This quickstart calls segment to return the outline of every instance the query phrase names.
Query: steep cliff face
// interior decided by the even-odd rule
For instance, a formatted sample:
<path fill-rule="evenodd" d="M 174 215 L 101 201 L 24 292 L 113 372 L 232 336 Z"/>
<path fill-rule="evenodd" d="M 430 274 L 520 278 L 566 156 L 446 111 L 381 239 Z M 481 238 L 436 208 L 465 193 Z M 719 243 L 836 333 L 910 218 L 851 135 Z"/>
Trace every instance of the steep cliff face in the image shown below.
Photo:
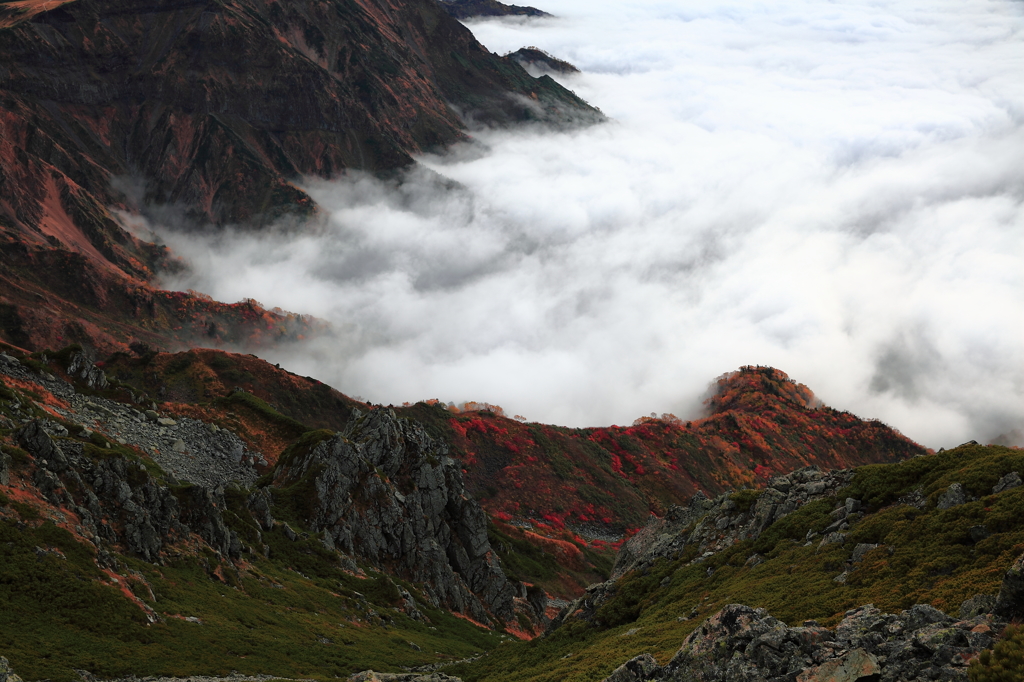
<path fill-rule="evenodd" d="M 430 601 L 467 614 L 482 622 L 489 622 L 488 611 L 505 621 L 513 615 L 513 599 L 519 592 L 506 578 L 488 541 L 486 516 L 480 506 L 465 494 L 460 467 L 448 454 L 448 446 L 431 438 L 420 424 L 397 418 L 392 410 L 379 409 L 364 415 L 357 414 L 343 433 L 321 441 L 307 451 L 281 457 L 273 483 L 276 498 L 292 498 L 311 531 L 325 533 L 328 542 L 353 555 L 416 582 L 423 582 Z"/>

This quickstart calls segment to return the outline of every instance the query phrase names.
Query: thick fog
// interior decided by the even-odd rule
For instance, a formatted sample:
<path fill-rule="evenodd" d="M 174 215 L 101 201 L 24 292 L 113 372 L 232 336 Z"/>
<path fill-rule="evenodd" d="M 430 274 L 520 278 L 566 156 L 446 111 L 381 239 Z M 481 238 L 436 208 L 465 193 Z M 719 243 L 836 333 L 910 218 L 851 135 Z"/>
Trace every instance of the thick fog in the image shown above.
<path fill-rule="evenodd" d="M 486 401 L 536 421 L 580 426 L 627 423 L 650 412 L 695 416 L 709 381 L 744 364 L 772 365 L 808 386 L 827 404 L 885 422 L 932 448 L 1007 435 L 1024 440 L 1024 3 L 995 0 L 834 2 L 794 0 L 773 2 L 535 0 L 553 19 L 479 21 L 467 24 L 489 49 L 502 54 L 530 44 L 577 65 L 583 74 L 557 79 L 608 115 L 610 122 L 576 132 L 474 130 L 472 143 L 421 160 L 421 169 L 387 185 L 357 173 L 335 182 L 307 181 L 306 187 L 330 217 L 319 225 L 246 237 L 232 231 L 213 239 L 163 231 L 164 240 L 193 264 L 192 274 L 164 284 L 198 289 L 227 302 L 245 298 L 330 320 L 335 334 L 267 357 L 372 402 L 397 403 L 427 398 Z"/>

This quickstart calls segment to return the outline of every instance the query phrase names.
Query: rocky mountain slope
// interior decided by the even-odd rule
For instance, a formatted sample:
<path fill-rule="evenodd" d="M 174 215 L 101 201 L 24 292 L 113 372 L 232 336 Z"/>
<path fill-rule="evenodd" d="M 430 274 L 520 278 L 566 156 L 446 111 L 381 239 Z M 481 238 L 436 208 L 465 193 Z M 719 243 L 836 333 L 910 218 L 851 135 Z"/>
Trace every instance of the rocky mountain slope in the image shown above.
<path fill-rule="evenodd" d="M 447 443 L 452 457 L 460 462 L 467 490 L 491 516 L 491 540 L 498 548 L 509 548 L 509 571 L 557 595 L 570 596 L 592 582 L 606 578 L 612 556 L 623 535 L 641 526 L 652 512 L 659 514 L 700 490 L 712 495 L 737 486 L 762 485 L 768 476 L 812 463 L 833 469 L 896 460 L 925 451 L 885 425 L 817 405 L 812 393 L 776 369 L 748 367 L 719 379 L 709 405 L 710 416 L 686 423 L 671 417 L 639 419 L 635 426 L 571 429 L 507 419 L 494 408 L 453 412 L 435 401 L 395 408 L 397 414 L 423 424 L 433 439 Z M 284 415 L 308 427 L 343 430 L 356 403 L 311 378 L 296 377 L 249 356 L 196 350 L 180 354 L 116 355 L 104 362 L 104 371 L 133 390 L 175 404 L 175 411 L 199 418 L 215 416 L 199 403 L 226 399 L 237 388 L 275 406 Z M 287 443 L 284 433 L 271 446 L 262 448 L 271 464 Z M 243 430 L 254 435 L 266 431 L 249 419 Z"/>
<path fill-rule="evenodd" d="M 7 341 L 31 349 L 82 342 L 108 353 L 135 340 L 166 348 L 279 340 L 279 335 L 262 333 L 255 320 L 246 321 L 199 295 L 176 301 L 150 286 L 155 272 L 176 265 L 166 252 L 130 230 L 130 215 L 145 211 L 165 222 L 195 225 L 231 223 L 252 229 L 287 215 L 309 217 L 317 207 L 295 183 L 303 176 L 333 177 L 349 169 L 392 171 L 412 164 L 411 154 L 465 139 L 466 120 L 482 126 L 526 122 L 569 125 L 602 120 L 600 113 L 549 78 L 532 78 L 517 62 L 488 52 L 433 0 L 304 2 L 284 4 L 265 0 L 174 2 L 127 0 L 52 3 L 31 1 L 0 4 L 0 278 L 4 283 L 0 312 L 0 332 Z M 306 337 L 311 331 L 301 323 L 289 329 L 286 338 Z M 287 315 L 270 316 L 287 324 Z"/>
<path fill-rule="evenodd" d="M 651 513 L 661 515 L 699 491 L 712 496 L 732 488 L 763 485 L 770 476 L 812 464 L 827 468 L 847 468 L 865 464 L 889 462 L 924 453 L 923 449 L 886 425 L 818 404 L 811 391 L 773 368 L 747 366 L 716 381 L 705 418 L 684 422 L 671 415 L 638 419 L 632 426 L 574 429 L 531 423 L 503 417 L 500 408 L 473 410 L 453 415 L 438 405 L 409 406 L 407 414 L 426 423 L 437 436 L 451 442 L 466 471 L 467 488 L 494 518 L 495 530 L 506 544 L 533 542 L 540 550 L 559 555 L 560 570 L 552 567 L 540 581 L 548 590 L 565 594 L 607 574 L 606 560 L 622 536 L 641 526 Z M 561 540 L 557 548 L 536 535 Z"/>
<path fill-rule="evenodd" d="M 701 495 L 651 522 L 625 544 L 617 559 L 613 579 L 593 585 L 554 619 L 546 636 L 523 647 L 501 648 L 475 663 L 455 666 L 449 670 L 465 680 L 527 680 L 586 679 L 622 682 L 637 680 L 968 680 L 969 662 L 994 644 L 1008 622 L 1024 616 L 1024 524 L 1017 513 L 1024 495 L 1020 474 L 1024 457 L 1019 449 L 968 444 L 952 450 L 913 458 L 903 463 L 829 472 L 808 468 L 774 478 L 763 491 L 741 490 L 711 499 Z"/>
<path fill-rule="evenodd" d="M 138 660 L 118 662 L 121 640 L 157 642 L 154 664 L 161 673 L 180 669 L 167 661 L 191 657 L 190 646 L 210 647 L 184 669 L 209 672 L 209 660 L 230 660 L 232 647 L 273 639 L 247 670 L 286 672 L 287 649 L 309 639 L 329 646 L 340 640 L 339 657 L 329 649 L 310 655 L 311 665 L 348 671 L 372 660 L 342 630 L 372 628 L 358 640 L 378 641 L 391 628 L 408 634 L 402 640 L 374 645 L 384 661 L 428 662 L 475 652 L 491 638 L 471 623 L 515 627 L 517 611 L 526 619 L 539 619 L 521 584 L 509 581 L 488 541 L 486 516 L 477 503 L 464 495 L 460 468 L 422 428 L 383 408 L 366 414 L 353 410 L 343 432 L 307 431 L 286 450 L 276 468 L 229 426 L 173 414 L 117 384 L 73 349 L 42 360 L 0 354 L 0 431 L 4 439 L 0 463 L 0 567 L 0 628 L 6 653 L 29 678 L 70 679 L 72 667 L 83 665 L 103 676 L 138 671 Z M 275 588 L 301 609 L 252 640 L 247 613 L 271 613 L 277 603 Z M 219 405 L 230 413 L 259 409 L 271 432 L 297 424 L 251 396 Z M 56 657 L 37 658 L 38 644 L 56 638 L 76 642 Z M 230 608 L 196 595 L 222 588 L 236 591 Z M 205 626 L 192 634 L 169 621 Z M 317 624 L 320 611 L 329 612 L 332 625 Z"/>
<path fill-rule="evenodd" d="M 970 445 L 901 462 L 827 471 L 812 466 L 769 478 L 764 488 L 692 495 L 683 506 L 669 506 L 623 543 L 608 576 L 562 607 L 537 583 L 549 561 L 583 578 L 568 548 L 599 558 L 614 545 L 561 539 L 555 527 L 492 521 L 468 492 L 466 454 L 437 434 L 437 421 L 411 419 L 439 407 L 425 404 L 398 409 L 361 405 L 253 358 L 210 351 L 114 358 L 99 368 L 74 346 L 56 354 L 0 355 L 0 556 L 0 596 L 9 607 L 0 614 L 4 653 L 27 679 L 71 680 L 77 668 L 108 677 L 135 673 L 190 674 L 226 671 L 306 677 L 444 664 L 447 668 L 408 679 L 661 679 L 792 679 L 818 680 L 843 670 L 894 679 L 966 679 L 967 661 L 996 643 L 1006 622 L 1024 615 L 1020 569 L 1005 570 L 1024 550 L 1024 528 L 1019 516 L 1024 458 L 1016 449 Z M 726 376 L 710 402 L 717 414 L 757 410 L 797 400 L 816 415 L 809 392 L 764 367 Z M 43 642 L 74 642 L 46 659 L 34 655 Z M 522 645 L 500 644 L 508 636 L 531 638 L 547 626 L 547 634 Z M 340 426 L 312 430 L 295 417 L 303 416 Z M 728 641 L 740 655 L 723 656 L 712 641 Z M 117 652 L 142 645 L 150 652 L 145 659 Z M 850 428 L 848 444 L 868 442 Z M 160 390 L 177 401 L 153 400 Z"/>

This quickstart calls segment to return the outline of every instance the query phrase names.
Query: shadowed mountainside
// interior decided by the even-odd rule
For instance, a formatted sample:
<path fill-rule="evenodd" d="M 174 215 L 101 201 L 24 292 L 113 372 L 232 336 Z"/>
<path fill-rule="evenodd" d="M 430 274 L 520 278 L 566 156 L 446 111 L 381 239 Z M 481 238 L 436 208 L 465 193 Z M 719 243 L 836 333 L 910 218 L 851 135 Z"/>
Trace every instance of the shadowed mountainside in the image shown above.
<path fill-rule="evenodd" d="M 0 274 L 6 282 L 0 323 L 5 339 L 29 349 L 75 340 L 109 351 L 135 338 L 167 348 L 204 343 L 201 336 L 188 338 L 155 314 L 138 320 L 131 304 L 87 300 L 78 289 L 111 291 L 114 298 L 152 298 L 153 271 L 173 265 L 164 249 L 130 235 L 116 211 L 158 211 L 163 220 L 258 227 L 286 215 L 309 216 L 317 207 L 294 182 L 302 176 L 333 177 L 351 168 L 383 173 L 412 164 L 411 154 L 465 139 L 465 120 L 478 125 L 507 125 L 522 122 L 568 125 L 603 120 L 600 113 L 549 78 L 533 78 L 516 62 L 488 52 L 433 0 L 338 0 L 283 3 L 270 0 L 101 0 L 97 2 L 26 2 L 0 4 Z M 44 302 L 49 329 L 32 313 Z M 77 326 L 68 339 L 62 327 Z"/>

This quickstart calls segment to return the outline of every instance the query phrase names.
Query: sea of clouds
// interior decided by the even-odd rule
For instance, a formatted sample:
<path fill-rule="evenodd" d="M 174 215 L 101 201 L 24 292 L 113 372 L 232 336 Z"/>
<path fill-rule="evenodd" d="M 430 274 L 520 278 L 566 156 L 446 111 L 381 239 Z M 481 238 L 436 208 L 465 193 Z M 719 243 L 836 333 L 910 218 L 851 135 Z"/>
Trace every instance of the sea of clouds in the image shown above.
<path fill-rule="evenodd" d="M 163 237 L 194 269 L 168 285 L 193 288 L 230 302 L 244 297 L 330 320 L 335 334 L 266 357 L 364 399 L 387 404 L 429 398 L 487 401 L 533 420 L 576 426 L 626 423 L 653 411 L 696 417 L 709 381 L 744 364 L 772 365 L 808 386 L 828 405 L 882 420 L 934 448 L 1006 435 L 1024 445 L 1024 23 L 1024 2 L 1003 0 L 785 1 L 772 2 L 535 0 L 557 18 L 485 20 L 468 23 L 482 44 L 501 54 L 532 44 L 574 64 L 584 73 L 557 79 L 608 115 L 610 122 L 575 132 L 474 130 L 473 142 L 421 160 L 421 168 L 389 184 L 357 173 L 335 182 L 309 180 L 305 187 L 330 215 L 316 228 L 207 236 L 163 231 Z"/>

